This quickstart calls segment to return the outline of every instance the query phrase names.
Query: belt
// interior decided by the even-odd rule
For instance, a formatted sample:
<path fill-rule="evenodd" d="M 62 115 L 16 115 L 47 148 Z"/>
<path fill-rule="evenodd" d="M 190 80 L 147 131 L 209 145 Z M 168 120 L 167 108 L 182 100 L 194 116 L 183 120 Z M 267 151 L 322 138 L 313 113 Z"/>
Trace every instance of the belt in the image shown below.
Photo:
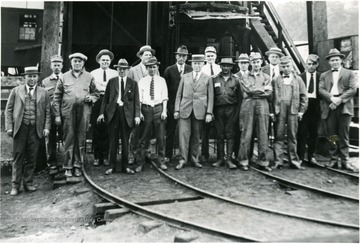
<path fill-rule="evenodd" d="M 146 107 L 147 108 L 151 108 L 149 107 L 154 108 L 162 105 L 162 103 L 159 103 L 155 105 L 142 104 L 142 106 Z"/>

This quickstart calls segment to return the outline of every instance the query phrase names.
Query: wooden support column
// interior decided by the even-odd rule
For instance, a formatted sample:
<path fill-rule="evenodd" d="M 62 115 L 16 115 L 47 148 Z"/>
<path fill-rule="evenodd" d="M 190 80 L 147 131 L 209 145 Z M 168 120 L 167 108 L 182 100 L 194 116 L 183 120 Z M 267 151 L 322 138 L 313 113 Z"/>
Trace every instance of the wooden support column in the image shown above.
<path fill-rule="evenodd" d="M 152 12 L 152 8 L 151 4 L 152 4 L 149 0 L 147 3 L 147 18 L 146 35 L 146 43 L 147 45 L 151 45 L 151 25 L 152 15 L 151 10 Z"/>
<path fill-rule="evenodd" d="M 61 54 L 62 32 L 62 22 L 63 2 L 51 2 L 48 1 L 44 2 L 43 23 L 43 32 L 41 58 L 40 68 L 41 72 L 40 80 L 41 80 L 50 75 L 52 72 L 50 68 L 50 62 L 51 56 Z"/>
<path fill-rule="evenodd" d="M 69 70 L 70 68 L 70 63 L 68 59 L 68 56 L 72 53 L 73 27 L 73 2 L 65 2 L 64 5 L 64 20 L 63 37 L 64 43 L 62 53 L 64 60 L 64 66 L 63 71 Z"/>

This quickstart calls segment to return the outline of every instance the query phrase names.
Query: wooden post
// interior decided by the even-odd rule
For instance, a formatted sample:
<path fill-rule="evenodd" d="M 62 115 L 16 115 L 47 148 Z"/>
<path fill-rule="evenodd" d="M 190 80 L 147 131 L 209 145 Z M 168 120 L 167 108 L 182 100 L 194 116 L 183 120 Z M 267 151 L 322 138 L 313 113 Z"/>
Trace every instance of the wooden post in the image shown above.
<path fill-rule="evenodd" d="M 61 50 L 61 46 L 62 40 L 61 41 L 62 33 L 62 18 L 63 2 L 51 2 L 48 1 L 44 2 L 43 23 L 43 35 L 42 42 L 41 61 L 40 65 L 41 75 L 40 80 L 41 80 L 50 75 L 52 72 L 50 68 L 50 60 L 51 56 L 55 55 L 60 54 Z"/>
<path fill-rule="evenodd" d="M 65 43 L 63 46 L 62 50 L 62 54 L 64 59 L 64 65 L 63 71 L 65 71 L 69 70 L 70 66 L 70 61 L 69 63 L 68 56 L 72 53 L 72 49 L 73 19 L 73 2 L 64 2 L 64 18 L 63 39 Z"/>
<path fill-rule="evenodd" d="M 306 4 L 307 16 L 307 20 L 308 38 L 308 42 L 309 52 L 310 54 L 315 52 L 314 48 L 313 37 L 312 39 L 313 33 L 313 14 L 312 10 L 313 2 L 311 1 L 307 1 Z"/>
<path fill-rule="evenodd" d="M 147 18 L 146 35 L 146 43 L 147 45 L 151 45 L 151 21 L 152 17 L 151 10 L 152 12 L 151 4 L 152 4 L 149 0 L 147 3 Z"/>

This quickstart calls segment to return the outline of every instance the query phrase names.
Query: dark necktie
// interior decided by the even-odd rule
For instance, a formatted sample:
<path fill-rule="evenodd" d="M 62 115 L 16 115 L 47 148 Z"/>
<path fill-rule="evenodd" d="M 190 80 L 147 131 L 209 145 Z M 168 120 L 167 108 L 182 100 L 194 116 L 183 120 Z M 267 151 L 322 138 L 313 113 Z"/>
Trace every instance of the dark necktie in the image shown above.
<path fill-rule="evenodd" d="M 180 68 L 179 73 L 181 77 L 182 75 L 183 69 L 182 71 L 182 66 L 180 66 Z"/>
<path fill-rule="evenodd" d="M 270 78 L 274 78 L 275 74 L 275 68 L 273 68 L 272 71 L 272 77 Z"/>
<path fill-rule="evenodd" d="M 124 99 L 123 101 L 124 93 L 124 81 L 122 77 L 121 79 L 121 100 L 123 103 Z"/>
<path fill-rule="evenodd" d="M 211 63 L 210 65 L 211 75 L 212 77 L 214 74 L 213 68 Z"/>
<path fill-rule="evenodd" d="M 152 77 L 150 85 L 150 94 L 151 100 L 154 100 L 154 78 Z"/>
<path fill-rule="evenodd" d="M 31 92 L 34 88 L 33 87 L 29 87 L 29 90 L 28 95 L 31 100 L 32 97 Z"/>
<path fill-rule="evenodd" d="M 103 76 L 103 81 L 106 82 L 107 81 L 106 76 L 106 71 L 104 69 Z"/>
<path fill-rule="evenodd" d="M 59 80 L 59 75 L 56 75 L 56 79 Z"/>
<path fill-rule="evenodd" d="M 284 75 L 283 78 L 290 78 L 290 76 L 288 75 Z"/>
<path fill-rule="evenodd" d="M 332 72 L 338 72 L 338 69 L 333 69 Z"/>
<path fill-rule="evenodd" d="M 310 94 L 314 92 L 314 81 L 313 74 L 311 74 L 311 77 L 309 82 L 308 93 L 310 93 Z"/>

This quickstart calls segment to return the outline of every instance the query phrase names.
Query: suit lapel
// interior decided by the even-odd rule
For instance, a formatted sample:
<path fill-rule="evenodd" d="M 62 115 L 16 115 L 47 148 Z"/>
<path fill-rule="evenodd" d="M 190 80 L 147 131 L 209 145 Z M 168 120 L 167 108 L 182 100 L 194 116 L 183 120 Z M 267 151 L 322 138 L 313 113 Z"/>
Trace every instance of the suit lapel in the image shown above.
<path fill-rule="evenodd" d="M 333 77 L 331 69 L 328 74 L 328 78 L 330 82 L 329 85 L 329 90 L 328 91 L 330 92 L 332 88 L 333 84 Z"/>
<path fill-rule="evenodd" d="M 127 93 L 130 88 L 130 81 L 127 77 L 126 82 L 126 83 L 124 91 L 124 97 L 126 93 L 127 95 Z"/>
<path fill-rule="evenodd" d="M 344 68 L 341 68 L 340 72 L 339 73 L 338 80 L 338 84 L 339 84 L 344 73 Z"/>
<path fill-rule="evenodd" d="M 195 82 L 194 83 L 194 91 L 196 89 L 201 82 L 201 81 L 203 78 L 203 73 L 201 73 L 201 74 L 197 81 Z"/>
<path fill-rule="evenodd" d="M 26 86 L 24 84 L 19 90 L 19 95 L 23 103 L 25 103 L 26 90 Z"/>
<path fill-rule="evenodd" d="M 36 89 L 36 98 L 35 96 L 36 100 L 36 103 L 40 103 L 38 102 L 42 99 L 40 99 L 41 97 L 40 88 L 39 90 L 37 86 Z"/>

